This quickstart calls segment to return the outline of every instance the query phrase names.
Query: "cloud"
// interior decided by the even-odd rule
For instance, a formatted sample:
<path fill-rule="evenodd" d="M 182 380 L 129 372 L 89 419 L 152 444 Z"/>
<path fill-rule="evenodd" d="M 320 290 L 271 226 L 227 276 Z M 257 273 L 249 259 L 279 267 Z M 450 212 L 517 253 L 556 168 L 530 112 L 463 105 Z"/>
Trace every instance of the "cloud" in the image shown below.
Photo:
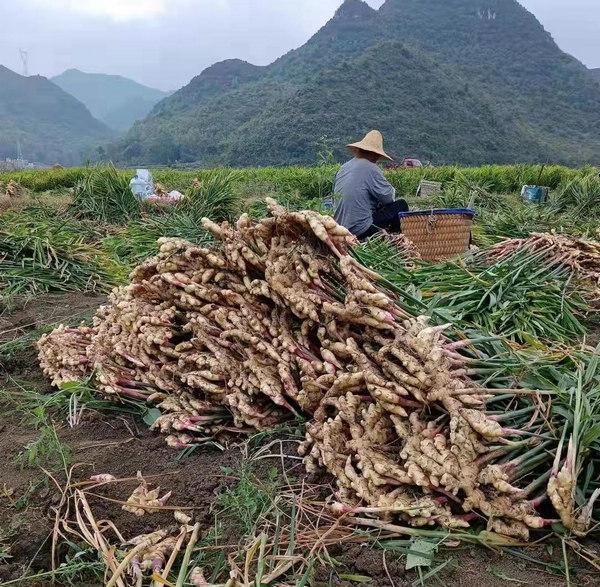
<path fill-rule="evenodd" d="M 168 90 L 178 89 L 208 66 L 220 60 L 237 57 L 259 65 L 267 64 L 288 51 L 301 45 L 332 16 L 343 0 L 4 0 L 0 0 L 0 21 L 3 25 L 0 47 L 0 63 L 20 72 L 19 47 L 29 51 L 29 69 L 31 73 L 52 76 L 73 67 L 86 71 L 125 75 L 152 86 Z M 564 0 L 522 0 L 523 5 L 534 11 L 553 34 L 559 45 L 590 65 L 600 66 L 599 0 L 570 0 L 568 11 L 564 6 Z M 378 8 L 384 0 L 368 0 L 371 6 Z"/>
<path fill-rule="evenodd" d="M 50 77 L 70 68 L 127 76 L 152 86 L 168 90 L 179 88 L 204 69 L 217 61 L 237 57 L 259 65 L 267 64 L 286 52 L 301 45 L 333 15 L 342 0 L 22 0 L 15 2 L 0 1 L 0 21 L 4 24 L 0 46 L 0 62 L 20 72 L 18 47 L 28 50 L 30 56 L 29 71 Z"/>
<path fill-rule="evenodd" d="M 600 2 L 596 0 L 547 0 L 518 0 L 522 5 L 535 14 L 538 19 L 551 34 L 560 47 L 566 52 L 574 56 L 590 67 L 600 67 Z"/>
<path fill-rule="evenodd" d="M 95 17 L 107 17 L 116 21 L 122 21 L 155 18 L 160 16 L 166 12 L 169 3 L 168 0 L 52 0 L 49 4 L 48 0 L 34 0 L 38 5 L 42 5 L 46 7 L 51 3 L 56 10 L 69 11 Z"/>

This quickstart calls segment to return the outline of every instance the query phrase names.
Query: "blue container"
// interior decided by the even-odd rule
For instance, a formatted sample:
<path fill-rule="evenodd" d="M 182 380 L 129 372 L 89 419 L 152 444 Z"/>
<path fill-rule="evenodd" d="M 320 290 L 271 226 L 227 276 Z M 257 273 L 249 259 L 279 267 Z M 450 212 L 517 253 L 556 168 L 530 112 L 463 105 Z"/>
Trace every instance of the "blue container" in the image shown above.
<path fill-rule="evenodd" d="M 329 212 L 334 212 L 335 210 L 336 204 L 335 200 L 333 196 L 329 196 L 329 197 L 324 198 L 322 205 L 324 211 Z"/>
<path fill-rule="evenodd" d="M 545 203 L 548 199 L 549 189 L 546 187 L 530 185 L 525 185 L 522 189 L 521 194 L 523 199 L 526 203 L 539 204 Z"/>

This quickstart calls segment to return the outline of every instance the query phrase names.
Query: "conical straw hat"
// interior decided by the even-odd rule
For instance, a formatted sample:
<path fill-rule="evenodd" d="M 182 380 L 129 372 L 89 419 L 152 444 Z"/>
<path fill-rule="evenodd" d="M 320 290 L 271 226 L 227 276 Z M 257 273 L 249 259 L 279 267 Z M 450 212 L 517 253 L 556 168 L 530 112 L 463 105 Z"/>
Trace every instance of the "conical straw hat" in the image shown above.
<path fill-rule="evenodd" d="M 372 152 L 391 160 L 393 159 L 384 151 L 383 137 L 380 131 L 376 130 L 372 130 L 359 142 L 354 143 L 347 145 L 348 149 L 357 148 L 366 151 Z"/>

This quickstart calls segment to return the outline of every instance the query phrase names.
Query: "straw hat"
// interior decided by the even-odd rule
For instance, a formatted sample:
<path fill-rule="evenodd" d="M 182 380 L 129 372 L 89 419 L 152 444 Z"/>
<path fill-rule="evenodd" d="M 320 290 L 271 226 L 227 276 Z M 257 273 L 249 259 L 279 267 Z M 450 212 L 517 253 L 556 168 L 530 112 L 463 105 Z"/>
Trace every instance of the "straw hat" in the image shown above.
<path fill-rule="evenodd" d="M 355 148 L 375 153 L 392 161 L 392 158 L 384 150 L 383 137 L 380 131 L 376 130 L 373 130 L 368 133 L 365 136 L 361 141 L 347 145 L 347 147 L 351 149 Z"/>

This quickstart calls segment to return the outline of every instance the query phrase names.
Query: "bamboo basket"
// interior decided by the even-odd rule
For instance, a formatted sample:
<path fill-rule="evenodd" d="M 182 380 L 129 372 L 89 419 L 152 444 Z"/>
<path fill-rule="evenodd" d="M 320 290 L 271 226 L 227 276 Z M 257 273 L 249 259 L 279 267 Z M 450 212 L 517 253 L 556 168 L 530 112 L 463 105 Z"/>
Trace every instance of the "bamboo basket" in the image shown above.
<path fill-rule="evenodd" d="M 445 209 L 436 210 L 405 212 L 400 213 L 400 219 L 402 231 L 408 239 L 412 241 L 424 260 L 433 261 L 442 261 L 459 255 L 467 251 L 470 244 L 472 224 L 475 213 L 473 209 Z"/>

